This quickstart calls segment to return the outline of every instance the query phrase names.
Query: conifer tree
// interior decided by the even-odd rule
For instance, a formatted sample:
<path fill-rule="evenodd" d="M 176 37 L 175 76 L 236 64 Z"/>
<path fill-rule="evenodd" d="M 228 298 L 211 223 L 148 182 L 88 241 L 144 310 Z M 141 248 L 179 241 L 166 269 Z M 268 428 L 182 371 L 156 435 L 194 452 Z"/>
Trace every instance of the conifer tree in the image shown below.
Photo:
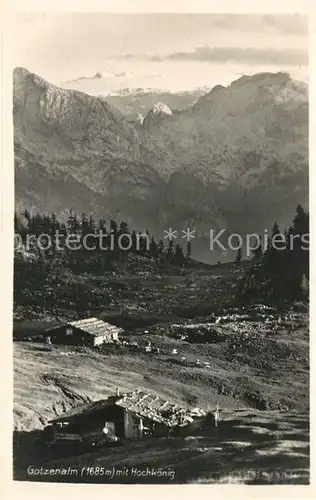
<path fill-rule="evenodd" d="M 152 237 L 150 243 L 150 256 L 154 258 L 155 260 L 158 256 L 158 247 L 156 242 L 153 236 Z"/>
<path fill-rule="evenodd" d="M 183 264 L 184 260 L 184 256 L 183 251 L 181 246 L 177 244 L 175 248 L 174 260 L 175 264 L 182 266 L 181 265 Z"/>
<path fill-rule="evenodd" d="M 83 237 L 90 233 L 91 231 L 90 232 L 89 222 L 86 213 L 82 213 L 81 216 L 81 222 L 80 226 L 81 236 Z"/>
<path fill-rule="evenodd" d="M 163 240 L 159 240 L 158 245 L 158 253 L 160 254 L 164 253 L 165 249 L 165 246 Z"/>
<path fill-rule="evenodd" d="M 95 223 L 94 219 L 92 215 L 90 215 L 88 223 L 89 232 L 90 234 L 94 234 L 95 232 Z"/>
<path fill-rule="evenodd" d="M 134 229 L 131 234 L 132 240 L 132 244 L 131 251 L 135 253 L 137 252 L 137 237 L 136 232 Z"/>
<path fill-rule="evenodd" d="M 71 209 L 68 217 L 66 226 L 68 234 L 78 234 L 80 229 L 80 225 L 78 221 L 77 214 L 72 212 L 72 210 Z"/>
<path fill-rule="evenodd" d="M 242 252 L 241 248 L 238 248 L 236 257 L 235 261 L 236 263 L 240 263 L 242 260 Z"/>
<path fill-rule="evenodd" d="M 121 221 L 119 227 L 119 233 L 122 234 L 129 234 L 129 228 L 127 222 L 123 221 Z"/>
<path fill-rule="evenodd" d="M 257 260 L 261 258 L 263 253 L 261 241 L 258 246 L 258 247 L 253 250 L 252 251 L 253 255 L 253 259 L 256 260 Z"/>
<path fill-rule="evenodd" d="M 192 249 L 191 242 L 192 241 L 188 240 L 187 245 L 187 251 L 186 256 L 189 258 L 191 258 Z"/>
<path fill-rule="evenodd" d="M 169 262 L 170 260 L 171 262 L 174 255 L 174 248 L 173 241 L 171 238 L 169 241 L 167 253 Z"/>

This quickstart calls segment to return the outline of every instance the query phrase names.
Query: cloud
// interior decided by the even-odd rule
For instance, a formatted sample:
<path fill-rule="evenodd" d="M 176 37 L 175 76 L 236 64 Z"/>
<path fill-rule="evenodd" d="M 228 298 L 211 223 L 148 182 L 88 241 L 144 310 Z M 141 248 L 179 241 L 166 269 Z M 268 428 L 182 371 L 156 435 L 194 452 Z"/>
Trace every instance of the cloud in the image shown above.
<path fill-rule="evenodd" d="M 307 51 L 299 49 L 279 49 L 257 48 L 250 47 L 246 48 L 234 47 L 212 47 L 207 45 L 202 47 L 198 47 L 194 50 L 190 52 L 176 52 L 162 56 L 158 55 L 135 55 L 129 54 L 125 56 L 128 59 L 145 59 L 153 62 L 174 61 L 221 62 L 219 63 L 232 62 L 241 62 L 250 64 L 289 65 L 308 65 L 308 55 Z"/>
<path fill-rule="evenodd" d="M 282 35 L 292 35 L 307 36 L 308 32 L 308 18 L 306 15 L 298 14 L 281 14 L 277 15 L 269 14 L 220 14 L 218 15 L 213 15 L 214 26 L 226 31 L 259 33 Z"/>
<path fill-rule="evenodd" d="M 118 72 L 110 72 L 106 70 L 96 72 L 93 76 L 81 76 L 77 78 L 70 80 L 65 80 L 61 83 L 66 84 L 78 82 L 85 80 L 93 80 L 100 79 L 105 78 L 103 79 L 116 78 L 127 78 L 131 76 L 132 74 L 133 73 L 124 71 Z"/>
<path fill-rule="evenodd" d="M 308 36 L 308 19 L 307 15 L 297 14 L 286 15 L 264 15 L 263 18 L 267 26 L 273 27 L 278 33 L 282 32 L 286 34 L 293 34 L 305 36 Z"/>

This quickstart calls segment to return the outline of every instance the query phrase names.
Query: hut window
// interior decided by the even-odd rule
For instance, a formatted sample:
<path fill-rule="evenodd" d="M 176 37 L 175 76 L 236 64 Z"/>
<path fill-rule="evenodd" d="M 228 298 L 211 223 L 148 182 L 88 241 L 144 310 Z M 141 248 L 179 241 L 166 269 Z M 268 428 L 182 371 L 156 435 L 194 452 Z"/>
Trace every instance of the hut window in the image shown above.
<path fill-rule="evenodd" d="M 66 335 L 72 335 L 72 328 L 66 328 Z"/>

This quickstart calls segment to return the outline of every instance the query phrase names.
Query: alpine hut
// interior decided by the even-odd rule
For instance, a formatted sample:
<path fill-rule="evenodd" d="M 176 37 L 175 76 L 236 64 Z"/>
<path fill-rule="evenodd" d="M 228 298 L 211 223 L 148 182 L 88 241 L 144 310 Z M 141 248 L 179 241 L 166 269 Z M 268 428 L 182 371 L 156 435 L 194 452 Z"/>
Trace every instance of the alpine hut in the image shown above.
<path fill-rule="evenodd" d="M 121 395 L 118 390 L 116 395 L 110 396 L 106 399 L 82 405 L 63 414 L 51 421 L 49 426 L 45 430 L 47 436 L 46 441 L 50 444 L 57 444 L 65 442 L 85 442 L 89 441 L 98 442 L 109 442 L 140 439 L 148 435 L 159 437 L 168 436 L 172 433 L 176 433 L 184 431 L 191 431 L 193 427 L 199 427 L 207 414 L 204 410 L 197 408 L 191 410 L 181 407 L 150 393 L 138 389 Z"/>
<path fill-rule="evenodd" d="M 122 329 L 94 317 L 88 318 L 70 322 L 46 331 L 44 337 L 49 338 L 51 343 L 55 344 L 70 345 L 76 345 L 97 346 L 106 343 L 112 343 L 117 341 L 119 333 L 123 331 Z"/>

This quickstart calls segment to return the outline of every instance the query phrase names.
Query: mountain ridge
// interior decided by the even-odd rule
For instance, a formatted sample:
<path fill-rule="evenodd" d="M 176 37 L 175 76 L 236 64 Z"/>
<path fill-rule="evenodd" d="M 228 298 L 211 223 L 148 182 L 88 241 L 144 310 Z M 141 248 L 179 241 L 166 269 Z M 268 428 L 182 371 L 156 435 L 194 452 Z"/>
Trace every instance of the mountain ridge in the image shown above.
<path fill-rule="evenodd" d="M 14 73 L 14 114 L 16 193 L 16 206 L 61 213 L 70 208 L 107 216 L 118 214 L 139 229 L 147 227 L 153 232 L 162 232 L 165 227 L 193 227 L 199 236 L 206 236 L 211 223 L 215 228 L 225 227 L 230 232 L 260 230 L 271 225 L 276 217 L 284 225 L 291 216 L 297 203 L 306 204 L 308 199 L 308 92 L 306 87 L 283 73 L 243 76 L 227 87 L 217 86 L 185 109 L 156 114 L 159 119 L 132 122 L 103 98 L 57 87 L 24 69 L 17 68 Z"/>

